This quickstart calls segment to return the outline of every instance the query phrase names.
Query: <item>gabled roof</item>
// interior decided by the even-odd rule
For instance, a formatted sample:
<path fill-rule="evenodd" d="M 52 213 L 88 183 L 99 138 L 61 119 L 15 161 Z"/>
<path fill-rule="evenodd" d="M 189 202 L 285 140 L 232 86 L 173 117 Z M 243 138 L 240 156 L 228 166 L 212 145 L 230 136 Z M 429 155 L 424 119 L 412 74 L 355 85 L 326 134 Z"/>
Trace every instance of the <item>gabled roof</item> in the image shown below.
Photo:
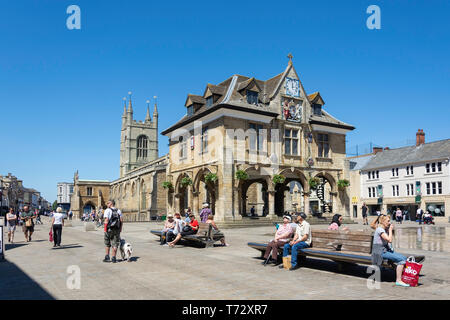
<path fill-rule="evenodd" d="M 406 164 L 425 162 L 437 160 L 441 160 L 450 158 L 450 139 L 448 139 L 427 143 L 417 146 L 412 146 L 394 149 L 390 149 L 379 152 L 373 157 L 369 163 L 362 168 L 362 170 L 369 170 Z"/>
<path fill-rule="evenodd" d="M 194 103 L 201 104 L 205 104 L 206 102 L 206 101 L 202 96 L 196 95 L 188 94 L 188 96 L 185 103 L 185 106 L 188 106 Z"/>
<path fill-rule="evenodd" d="M 208 89 L 210 90 L 212 94 L 223 95 L 225 92 L 226 87 L 224 86 L 215 85 L 211 84 L 207 84 L 207 88 L 206 86 L 205 90 L 203 94 L 203 98 L 205 96 Z"/>
<path fill-rule="evenodd" d="M 311 103 L 319 104 L 323 106 L 325 103 L 320 94 L 321 93 L 317 91 L 312 94 L 308 95 L 308 98 Z"/>
<path fill-rule="evenodd" d="M 247 88 L 253 83 L 255 84 L 258 89 L 258 92 L 262 92 L 261 87 L 258 83 L 254 77 L 244 81 L 240 82 L 235 90 L 240 91 Z M 262 83 L 264 83 L 263 81 Z"/>

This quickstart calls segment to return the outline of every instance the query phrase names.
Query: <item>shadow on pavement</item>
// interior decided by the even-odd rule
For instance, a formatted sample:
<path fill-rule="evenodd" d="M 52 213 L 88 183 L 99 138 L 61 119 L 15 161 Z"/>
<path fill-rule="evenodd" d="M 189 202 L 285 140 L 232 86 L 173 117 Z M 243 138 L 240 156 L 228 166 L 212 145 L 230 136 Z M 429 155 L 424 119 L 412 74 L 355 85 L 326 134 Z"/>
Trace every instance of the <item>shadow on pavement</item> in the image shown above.
<path fill-rule="evenodd" d="M 0 263 L 0 300 L 54 300 L 55 298 L 51 295 L 37 283 L 33 280 L 15 264 L 6 260 Z"/>
<path fill-rule="evenodd" d="M 84 246 L 77 244 L 69 244 L 67 245 L 63 245 L 60 247 L 52 247 L 52 249 L 57 250 L 66 249 L 77 248 L 81 248 Z"/>
<path fill-rule="evenodd" d="M 5 251 L 9 250 L 23 246 L 25 246 L 28 244 L 24 243 L 21 244 L 17 243 L 6 243 L 5 246 Z"/>

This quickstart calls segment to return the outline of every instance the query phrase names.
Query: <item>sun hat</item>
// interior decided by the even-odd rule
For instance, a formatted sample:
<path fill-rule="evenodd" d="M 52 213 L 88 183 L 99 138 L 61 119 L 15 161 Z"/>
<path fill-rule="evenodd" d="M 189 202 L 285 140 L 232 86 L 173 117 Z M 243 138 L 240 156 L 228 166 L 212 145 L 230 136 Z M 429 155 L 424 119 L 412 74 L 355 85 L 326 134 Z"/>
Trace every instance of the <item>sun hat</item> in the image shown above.
<path fill-rule="evenodd" d="M 292 221 L 292 220 L 291 216 L 287 215 L 285 215 L 284 214 L 283 219 L 286 218 L 290 221 Z"/>
<path fill-rule="evenodd" d="M 205 202 L 205 204 L 204 202 L 202 207 L 204 207 L 202 208 L 209 207 L 209 204 Z"/>

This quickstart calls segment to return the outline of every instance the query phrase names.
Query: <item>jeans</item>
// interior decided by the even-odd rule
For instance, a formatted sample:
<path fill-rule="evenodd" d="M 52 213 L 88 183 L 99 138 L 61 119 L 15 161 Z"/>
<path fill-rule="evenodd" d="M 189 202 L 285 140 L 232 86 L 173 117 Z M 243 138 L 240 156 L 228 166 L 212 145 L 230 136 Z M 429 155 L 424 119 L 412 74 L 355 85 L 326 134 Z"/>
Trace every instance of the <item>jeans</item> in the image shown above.
<path fill-rule="evenodd" d="M 56 245 L 60 245 L 61 241 L 62 231 L 62 225 L 60 224 L 54 224 L 53 227 L 53 232 L 54 244 Z"/>
<path fill-rule="evenodd" d="M 289 249 L 291 249 L 291 266 L 292 268 L 296 266 L 297 265 L 297 261 L 298 249 L 302 249 L 310 247 L 309 246 L 306 242 L 302 241 L 292 246 L 288 243 L 285 244 L 283 250 L 283 257 L 286 257 L 289 253 Z"/>
<path fill-rule="evenodd" d="M 173 229 L 168 229 L 170 230 L 164 231 L 162 232 L 161 241 L 161 245 L 162 245 L 168 242 L 171 242 L 175 237 L 173 233 Z"/>
<path fill-rule="evenodd" d="M 384 252 L 382 255 L 383 259 L 386 259 L 392 261 L 398 265 L 404 265 L 406 262 L 407 258 L 404 256 L 398 253 L 392 252 Z"/>

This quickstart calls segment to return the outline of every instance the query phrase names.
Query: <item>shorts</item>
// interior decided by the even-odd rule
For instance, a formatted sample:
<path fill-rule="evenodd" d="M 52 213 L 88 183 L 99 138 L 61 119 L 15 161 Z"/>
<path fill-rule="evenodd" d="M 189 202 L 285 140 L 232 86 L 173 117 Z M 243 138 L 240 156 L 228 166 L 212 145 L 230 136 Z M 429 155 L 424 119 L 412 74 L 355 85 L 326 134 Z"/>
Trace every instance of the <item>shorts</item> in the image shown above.
<path fill-rule="evenodd" d="M 111 247 L 111 246 L 115 248 L 119 247 L 120 243 L 120 230 L 112 230 L 104 233 L 104 243 L 106 247 Z"/>
<path fill-rule="evenodd" d="M 8 232 L 15 232 L 16 228 L 16 225 L 11 225 L 13 226 L 9 225 L 7 226 Z"/>
<path fill-rule="evenodd" d="M 22 229 L 25 234 L 27 231 L 34 232 L 34 225 L 26 227 L 28 226 L 24 225 L 23 224 Z"/>

